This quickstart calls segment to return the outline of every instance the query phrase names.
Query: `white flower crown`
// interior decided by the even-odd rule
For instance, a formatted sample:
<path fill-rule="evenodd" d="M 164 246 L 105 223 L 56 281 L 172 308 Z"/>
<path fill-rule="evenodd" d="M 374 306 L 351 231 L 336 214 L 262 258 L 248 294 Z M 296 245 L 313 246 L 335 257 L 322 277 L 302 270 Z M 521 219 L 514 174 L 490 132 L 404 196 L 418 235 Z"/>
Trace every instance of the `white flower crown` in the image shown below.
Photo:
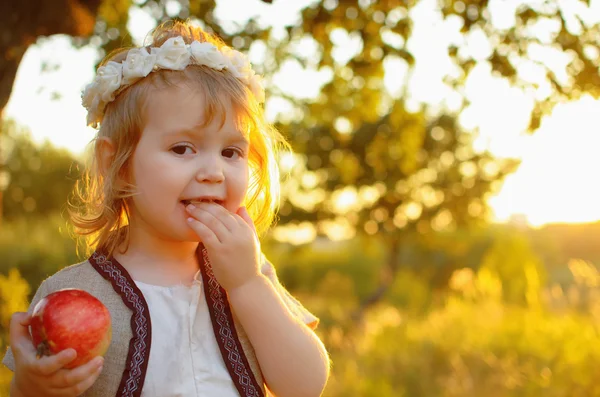
<path fill-rule="evenodd" d="M 121 62 L 110 61 L 106 64 L 98 68 L 96 78 L 82 91 L 82 104 L 88 111 L 87 124 L 97 128 L 102 121 L 107 104 L 113 101 L 120 91 L 128 86 L 145 77 L 150 73 L 159 69 L 182 70 L 191 64 L 198 65 L 203 65 L 216 70 L 227 70 L 246 85 L 260 103 L 264 102 L 265 98 L 264 90 L 261 83 L 261 77 L 254 72 L 247 57 L 238 51 L 227 47 L 219 49 L 211 43 L 194 41 L 190 45 L 186 45 L 182 37 L 173 37 L 164 42 L 160 47 L 150 47 L 150 52 L 144 47 L 129 50 L 126 59 Z"/>

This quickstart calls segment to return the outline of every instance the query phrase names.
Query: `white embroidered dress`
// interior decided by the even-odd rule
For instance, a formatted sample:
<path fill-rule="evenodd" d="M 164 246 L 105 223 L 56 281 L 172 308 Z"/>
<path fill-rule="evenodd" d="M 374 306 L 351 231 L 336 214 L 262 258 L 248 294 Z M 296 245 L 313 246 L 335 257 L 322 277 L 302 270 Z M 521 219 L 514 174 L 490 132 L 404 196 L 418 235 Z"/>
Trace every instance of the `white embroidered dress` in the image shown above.
<path fill-rule="evenodd" d="M 146 299 L 150 312 L 152 331 L 150 355 L 146 376 L 141 397 L 180 397 L 203 396 L 240 397 L 222 358 L 214 333 L 203 289 L 204 285 L 199 271 L 190 286 L 178 285 L 169 287 L 157 286 L 134 281 Z M 286 291 L 277 280 L 274 270 L 269 262 L 265 262 L 261 270 L 273 283 L 283 301 L 293 314 L 306 324 L 315 326 L 317 319 Z"/>

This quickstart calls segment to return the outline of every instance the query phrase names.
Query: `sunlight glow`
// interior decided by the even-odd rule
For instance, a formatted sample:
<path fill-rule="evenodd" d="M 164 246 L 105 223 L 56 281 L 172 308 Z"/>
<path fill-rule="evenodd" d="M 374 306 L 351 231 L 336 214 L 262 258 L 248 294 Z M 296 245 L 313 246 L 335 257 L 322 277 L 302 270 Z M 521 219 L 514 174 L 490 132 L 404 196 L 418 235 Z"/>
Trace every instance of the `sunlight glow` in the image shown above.
<path fill-rule="evenodd" d="M 328 238 L 333 241 L 339 241 L 352 239 L 355 235 L 355 231 L 352 225 L 347 218 L 340 217 L 332 221 L 323 221 L 320 225 L 323 231 Z"/>
<path fill-rule="evenodd" d="M 522 164 L 515 174 L 508 177 L 500 193 L 488 200 L 495 214 L 494 220 L 503 222 L 518 218 L 537 226 L 552 222 L 584 222 L 600 220 L 600 190 L 595 186 L 596 170 L 600 169 L 600 158 L 597 154 L 600 141 L 597 129 L 600 101 L 585 97 L 577 102 L 559 105 L 550 117 L 543 120 L 540 130 L 531 136 L 525 134 L 534 100 L 547 96 L 550 88 L 542 83 L 536 92 L 525 92 L 492 75 L 489 65 L 482 63 L 473 67 L 463 93 L 454 92 L 444 81 L 446 74 L 457 77 L 460 73 L 445 53 L 448 45 L 466 43 L 469 54 L 484 58 L 491 48 L 483 34 L 477 32 L 468 37 L 461 36 L 457 18 L 443 21 L 435 8 L 436 0 L 423 0 L 409 12 L 416 23 L 407 48 L 415 58 L 416 70 L 407 80 L 407 62 L 398 58 L 383 59 L 385 85 L 392 98 L 405 94 L 407 107 L 418 109 L 420 101 L 455 111 L 466 101 L 470 103 L 460 116 L 461 125 L 477 134 L 476 151 L 489 150 L 496 156 L 521 158 Z M 28 49 L 20 66 L 9 103 L 5 109 L 4 116 L 31 130 L 34 141 L 48 140 L 79 155 L 94 136 L 95 130 L 85 126 L 85 111 L 81 105 L 80 90 L 91 81 L 98 55 L 95 46 L 74 49 L 66 36 L 54 36 L 40 41 Z M 218 0 L 215 15 L 227 30 L 234 30 L 247 18 L 256 16 L 260 24 L 273 24 L 273 35 L 286 34 L 284 26 L 299 18 L 299 10 L 313 1 L 277 2 L 269 5 L 257 0 L 247 0 L 242 8 L 236 0 Z M 290 61 L 273 82 L 285 93 L 308 98 L 318 95 L 321 85 L 331 78 L 331 70 L 302 69 L 297 62 Z M 340 214 L 350 214 L 360 206 L 372 203 L 382 194 L 376 187 L 349 187 L 333 195 L 332 204 Z M 514 10 L 523 0 L 490 0 L 489 12 L 492 22 L 497 28 L 507 29 L 514 21 Z M 131 7 L 128 27 L 135 42 L 139 44 L 156 21 L 137 7 Z M 266 106 L 268 120 L 298 117 L 283 97 L 271 97 Z M 297 195 L 292 198 L 309 209 L 325 198 L 325 192 L 308 188 L 316 183 L 313 176 L 307 176 L 302 183 L 311 195 Z M 558 74 L 566 59 L 539 45 L 526 49 L 535 59 L 555 66 Z M 565 16 L 569 23 L 600 23 L 600 1 L 595 1 L 586 15 L 576 15 L 577 9 Z M 421 208 L 407 204 L 392 215 L 395 226 L 402 227 L 421 213 Z M 348 43 L 356 41 L 341 30 L 331 33 L 337 48 L 336 61 L 340 63 L 349 55 L 341 50 Z M 540 72 L 534 64 L 525 62 L 517 68 L 520 77 L 536 83 Z M 281 160 L 282 173 L 295 172 L 299 167 L 297 155 L 285 155 Z M 541 23 L 536 34 L 542 45 L 548 41 L 555 23 Z M 340 116 L 334 123 L 339 133 L 348 134 L 358 127 Z M 458 153 L 443 153 L 440 162 L 460 161 L 464 156 Z M 384 39 L 395 47 L 403 43 L 389 31 Z M 317 43 L 298 42 L 298 48 L 306 52 Z M 262 50 L 258 46 L 251 55 L 257 60 Z M 40 73 L 45 64 L 60 66 Z M 400 19 L 399 11 L 388 15 L 387 19 Z M 311 233 L 299 229 L 292 232 L 308 237 Z M 436 226 L 442 227 L 450 220 L 442 217 Z M 376 227 L 370 224 L 368 230 L 376 233 Z"/>
<path fill-rule="evenodd" d="M 342 214 L 360 209 L 357 192 L 355 186 L 348 186 L 344 188 L 337 191 L 332 194 L 332 200 L 333 206 L 335 211 Z"/>
<path fill-rule="evenodd" d="M 539 130 L 532 136 L 528 138 L 522 164 L 516 173 L 508 177 L 500 195 L 489 199 L 498 219 L 505 221 L 515 214 L 524 214 L 531 225 L 538 226 L 552 222 L 588 222 L 600 220 L 600 190 L 597 184 L 597 173 L 600 168 L 600 157 L 598 153 L 600 138 L 597 128 L 600 111 L 600 101 L 585 96 L 581 101 L 558 105 L 550 118 L 544 120 Z"/>
<path fill-rule="evenodd" d="M 313 241 L 316 236 L 316 230 L 312 224 L 308 222 L 304 222 L 299 224 L 290 224 L 279 226 L 273 230 L 273 235 L 275 239 L 282 242 L 286 242 L 297 245 L 307 243 Z"/>

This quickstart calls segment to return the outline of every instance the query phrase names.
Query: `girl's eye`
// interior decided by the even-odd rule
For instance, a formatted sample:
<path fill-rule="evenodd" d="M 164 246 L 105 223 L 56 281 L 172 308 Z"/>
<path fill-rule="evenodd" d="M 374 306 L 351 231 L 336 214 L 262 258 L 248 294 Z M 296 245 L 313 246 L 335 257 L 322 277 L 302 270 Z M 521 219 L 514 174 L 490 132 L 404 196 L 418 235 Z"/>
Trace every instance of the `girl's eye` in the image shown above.
<path fill-rule="evenodd" d="M 187 145 L 179 145 L 172 147 L 170 150 L 176 154 L 178 155 L 193 154 L 194 152 L 193 148 Z"/>
<path fill-rule="evenodd" d="M 235 156 L 239 156 L 237 157 L 239 158 L 243 157 L 243 153 L 240 149 L 234 148 L 227 148 L 222 151 L 222 155 L 228 158 L 235 158 Z"/>

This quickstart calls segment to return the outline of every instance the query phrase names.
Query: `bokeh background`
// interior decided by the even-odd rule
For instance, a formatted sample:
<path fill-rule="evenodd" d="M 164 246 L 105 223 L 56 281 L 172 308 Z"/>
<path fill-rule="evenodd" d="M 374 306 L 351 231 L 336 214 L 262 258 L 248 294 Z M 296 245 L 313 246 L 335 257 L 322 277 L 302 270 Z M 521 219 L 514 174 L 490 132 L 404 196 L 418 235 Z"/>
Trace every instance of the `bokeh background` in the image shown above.
<path fill-rule="evenodd" d="M 163 19 L 193 19 L 251 57 L 257 72 L 265 76 L 268 117 L 291 142 L 295 153 L 282 156 L 283 196 L 279 222 L 263 240 L 263 251 L 275 263 L 283 283 L 322 319 L 319 332 L 333 359 L 332 376 L 324 396 L 445 396 L 600 396 L 597 379 L 600 360 L 600 248 L 600 191 L 598 187 L 598 118 L 600 114 L 600 0 L 273 0 L 39 0 L 0 3 L 0 199 L 0 352 L 7 348 L 10 313 L 24 309 L 41 280 L 66 265 L 81 261 L 66 217 L 66 201 L 87 157 L 86 148 L 95 131 L 87 127 L 79 96 L 102 56 L 118 46 L 144 43 L 147 32 Z M 0 368 L 0 396 L 7 396 L 11 373 Z"/>

